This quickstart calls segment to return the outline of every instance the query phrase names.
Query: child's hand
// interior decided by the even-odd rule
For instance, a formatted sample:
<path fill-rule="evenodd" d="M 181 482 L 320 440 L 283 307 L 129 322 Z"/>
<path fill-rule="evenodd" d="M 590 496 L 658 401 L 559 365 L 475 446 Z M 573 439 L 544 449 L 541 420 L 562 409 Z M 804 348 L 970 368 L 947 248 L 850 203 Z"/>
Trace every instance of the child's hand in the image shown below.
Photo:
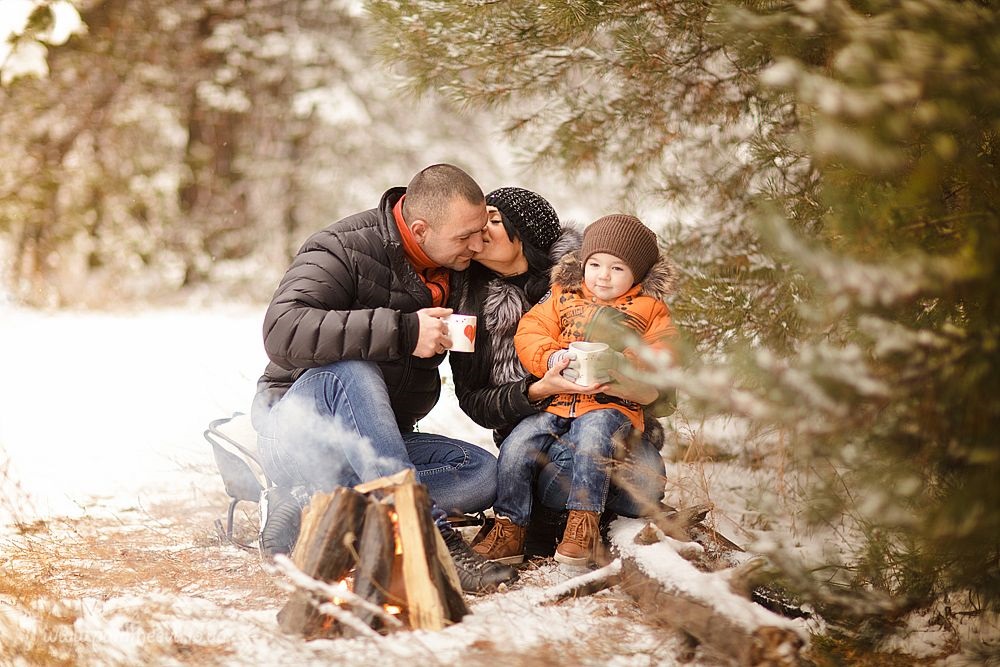
<path fill-rule="evenodd" d="M 610 372 L 616 370 L 625 370 L 629 362 L 624 355 L 612 349 L 608 349 L 596 358 L 594 362 L 597 370 L 596 374 L 599 379 L 600 383 L 607 383 L 611 381 Z M 564 377 L 575 382 L 581 375 L 581 365 L 574 355 L 563 373 Z"/>
<path fill-rule="evenodd" d="M 610 370 L 611 381 L 610 385 L 604 385 L 606 388 L 603 393 L 643 405 L 648 405 L 659 399 L 659 392 L 656 387 L 634 378 L 620 370 Z"/>
<path fill-rule="evenodd" d="M 571 354 L 563 355 L 552 364 L 542 378 L 530 385 L 527 392 L 528 399 L 534 402 L 554 395 L 570 393 L 597 393 L 601 388 L 607 385 L 594 385 L 595 389 L 589 392 L 589 388 L 578 386 L 565 374 L 567 368 L 575 357 Z"/>
<path fill-rule="evenodd" d="M 565 368 L 566 364 L 570 363 L 576 359 L 575 354 L 567 349 L 561 349 L 552 353 L 547 360 L 547 366 L 549 370 L 558 365 Z"/>

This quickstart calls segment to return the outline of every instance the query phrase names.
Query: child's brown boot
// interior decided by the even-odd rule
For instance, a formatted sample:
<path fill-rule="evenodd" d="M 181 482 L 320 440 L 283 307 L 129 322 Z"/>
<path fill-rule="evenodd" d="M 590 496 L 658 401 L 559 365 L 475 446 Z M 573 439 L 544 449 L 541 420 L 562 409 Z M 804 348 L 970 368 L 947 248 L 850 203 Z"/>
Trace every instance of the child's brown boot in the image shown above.
<path fill-rule="evenodd" d="M 594 562 L 601 542 L 599 531 L 599 513 L 594 511 L 570 510 L 562 540 L 558 546 L 554 557 L 557 562 L 577 566 L 585 566 Z"/>
<path fill-rule="evenodd" d="M 511 519 L 504 517 L 497 517 L 491 530 L 482 540 L 473 546 L 473 550 L 485 559 L 504 564 L 514 564 L 524 562 L 524 552 L 525 528 L 512 523 Z"/>

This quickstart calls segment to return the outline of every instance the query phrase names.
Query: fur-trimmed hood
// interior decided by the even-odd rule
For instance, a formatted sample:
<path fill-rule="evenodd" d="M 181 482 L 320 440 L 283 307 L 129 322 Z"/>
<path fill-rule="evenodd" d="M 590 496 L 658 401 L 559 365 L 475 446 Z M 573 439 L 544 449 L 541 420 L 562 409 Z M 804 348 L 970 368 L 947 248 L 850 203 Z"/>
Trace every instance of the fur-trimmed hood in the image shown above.
<path fill-rule="evenodd" d="M 678 270 L 675 264 L 661 251 L 659 257 L 644 279 L 640 283 L 643 294 L 659 300 L 664 301 L 674 293 L 678 278 Z M 551 285 L 560 285 L 564 290 L 579 291 L 583 285 L 584 268 L 578 249 L 564 254 L 551 271 Z"/>

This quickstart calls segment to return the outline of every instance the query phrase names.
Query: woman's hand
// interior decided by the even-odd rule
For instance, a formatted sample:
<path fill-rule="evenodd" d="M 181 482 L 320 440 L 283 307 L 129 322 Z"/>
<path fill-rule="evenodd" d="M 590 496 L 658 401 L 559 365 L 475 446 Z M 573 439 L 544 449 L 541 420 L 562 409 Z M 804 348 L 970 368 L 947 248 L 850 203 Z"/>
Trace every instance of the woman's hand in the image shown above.
<path fill-rule="evenodd" d="M 540 379 L 529 386 L 527 393 L 529 401 L 536 402 L 555 395 L 564 393 L 593 394 L 606 391 L 609 385 L 599 383 L 586 387 L 578 385 L 574 382 L 562 376 L 562 373 L 573 360 L 568 356 L 556 362 Z"/>

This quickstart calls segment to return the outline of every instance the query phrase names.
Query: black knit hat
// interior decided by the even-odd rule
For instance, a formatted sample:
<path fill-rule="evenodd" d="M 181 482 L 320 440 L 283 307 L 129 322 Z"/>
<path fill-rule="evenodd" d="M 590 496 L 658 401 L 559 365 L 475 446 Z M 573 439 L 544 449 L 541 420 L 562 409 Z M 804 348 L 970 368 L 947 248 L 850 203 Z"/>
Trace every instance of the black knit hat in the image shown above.
<path fill-rule="evenodd" d="M 501 214 L 514 228 L 522 241 L 544 252 L 548 252 L 552 245 L 561 235 L 561 226 L 558 216 L 549 202 L 539 195 L 531 191 L 516 187 L 503 187 L 486 194 L 486 204 L 497 208 Z"/>
<path fill-rule="evenodd" d="M 601 252 L 610 254 L 618 258 L 628 265 L 636 281 L 642 281 L 660 256 L 656 234 L 635 216 L 620 214 L 606 215 L 592 223 L 585 229 L 580 256 L 585 265 L 590 255 Z"/>

